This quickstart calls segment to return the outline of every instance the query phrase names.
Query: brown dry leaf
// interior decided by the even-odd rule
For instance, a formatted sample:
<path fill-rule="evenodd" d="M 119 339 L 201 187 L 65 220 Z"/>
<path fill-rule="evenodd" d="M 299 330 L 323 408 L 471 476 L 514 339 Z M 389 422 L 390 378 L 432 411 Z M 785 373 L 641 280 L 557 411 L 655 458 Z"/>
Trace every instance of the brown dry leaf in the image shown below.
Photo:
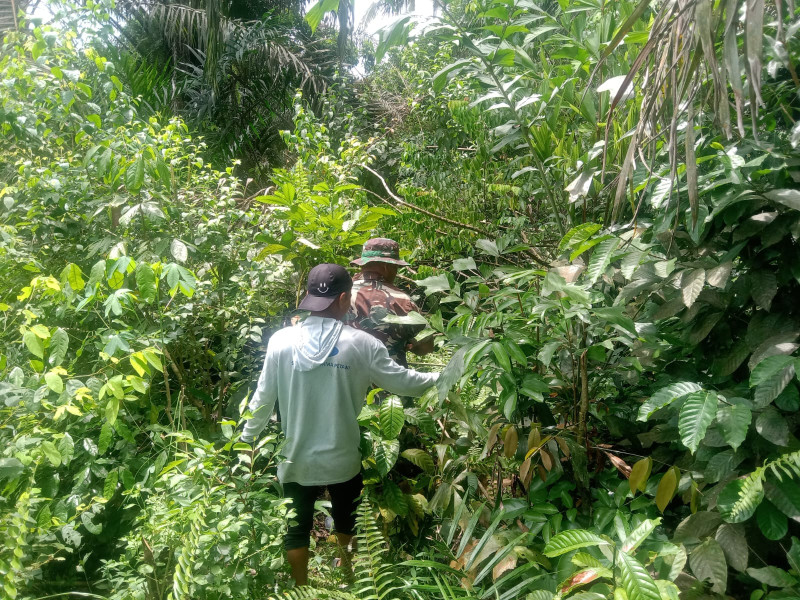
<path fill-rule="evenodd" d="M 540 454 L 541 460 L 543 465 L 548 472 L 553 469 L 554 460 L 549 451 L 545 449 L 541 449 Z"/>
<path fill-rule="evenodd" d="M 527 458 L 522 464 L 519 471 L 520 477 L 524 487 L 527 489 L 529 486 L 533 473 L 531 469 L 531 458 Z"/>
<path fill-rule="evenodd" d="M 504 455 L 507 459 L 513 457 L 516 452 L 518 445 L 518 434 L 516 428 L 513 426 L 509 426 L 504 437 Z"/>
<path fill-rule="evenodd" d="M 491 451 L 497 442 L 498 438 L 498 432 L 501 426 L 501 423 L 497 423 L 491 427 L 489 433 L 487 444 L 487 452 L 491 452 Z"/>
<path fill-rule="evenodd" d="M 555 439 L 561 451 L 566 458 L 569 458 L 570 456 L 569 446 L 564 439 L 560 437 L 556 437 Z"/>
<path fill-rule="evenodd" d="M 494 567 L 492 571 L 493 580 L 496 581 L 506 572 L 515 568 L 517 564 L 517 555 L 512 551 L 510 554 L 498 562 Z"/>
<path fill-rule="evenodd" d="M 607 456 L 614 466 L 621 474 L 627 478 L 629 477 L 631 472 L 631 468 L 625 461 L 618 457 L 608 452 L 604 451 L 602 452 Z"/>
<path fill-rule="evenodd" d="M 543 482 L 546 482 L 547 478 L 547 472 L 541 464 L 540 464 L 538 465 L 537 466 L 537 471 L 540 478 Z"/>

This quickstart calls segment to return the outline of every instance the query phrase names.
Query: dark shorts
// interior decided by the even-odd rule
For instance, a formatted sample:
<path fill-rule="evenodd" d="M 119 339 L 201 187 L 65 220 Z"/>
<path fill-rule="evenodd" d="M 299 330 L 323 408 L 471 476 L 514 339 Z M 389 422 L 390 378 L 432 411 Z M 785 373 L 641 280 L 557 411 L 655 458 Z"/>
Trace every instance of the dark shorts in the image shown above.
<path fill-rule="evenodd" d="M 308 547 L 310 543 L 310 532 L 313 526 L 314 508 L 315 501 L 322 496 L 324 489 L 328 489 L 332 505 L 331 515 L 334 522 L 335 531 L 347 535 L 353 535 L 355 531 L 355 512 L 363 486 L 361 473 L 351 479 L 342 483 L 317 486 L 304 486 L 294 482 L 283 483 L 284 497 L 292 499 L 292 507 L 296 514 L 293 520 L 295 524 L 290 524 L 283 544 L 286 550 Z"/>

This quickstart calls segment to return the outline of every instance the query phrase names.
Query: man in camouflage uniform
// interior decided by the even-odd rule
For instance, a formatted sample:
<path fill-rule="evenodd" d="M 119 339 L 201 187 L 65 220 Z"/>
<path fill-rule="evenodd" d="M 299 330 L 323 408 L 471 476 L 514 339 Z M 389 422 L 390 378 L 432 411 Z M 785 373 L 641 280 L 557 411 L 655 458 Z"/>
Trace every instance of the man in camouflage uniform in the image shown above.
<path fill-rule="evenodd" d="M 404 316 L 413 311 L 419 312 L 419 309 L 406 292 L 393 285 L 399 267 L 409 265 L 399 258 L 399 245 L 395 241 L 385 238 L 375 238 L 369 240 L 364 244 L 361 258 L 354 260 L 350 263 L 361 267 L 361 273 L 355 276 L 351 297 L 351 310 L 347 321 L 351 326 L 369 333 L 381 341 L 386 347 L 391 358 L 400 365 L 407 367 L 406 350 L 410 350 L 419 356 L 433 352 L 433 337 L 415 343 L 414 337 L 424 329 L 424 325 L 415 325 L 384 322 L 388 315 Z"/>

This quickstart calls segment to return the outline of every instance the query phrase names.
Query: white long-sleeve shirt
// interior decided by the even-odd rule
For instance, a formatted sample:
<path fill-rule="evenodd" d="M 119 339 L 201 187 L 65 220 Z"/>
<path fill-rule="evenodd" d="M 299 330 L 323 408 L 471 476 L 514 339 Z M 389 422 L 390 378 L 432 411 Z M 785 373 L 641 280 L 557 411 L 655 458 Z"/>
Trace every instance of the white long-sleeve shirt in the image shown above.
<path fill-rule="evenodd" d="M 310 317 L 299 326 L 285 328 L 275 333 L 270 340 L 256 392 L 249 405 L 254 416 L 245 424 L 242 440 L 252 441 L 265 427 L 278 400 L 282 426 L 286 439 L 283 451 L 286 460 L 278 466 L 278 478 L 282 483 L 295 482 L 304 485 L 325 485 L 348 481 L 361 470 L 360 433 L 357 418 L 363 406 L 368 389 L 373 384 L 399 395 L 418 396 L 435 383 L 439 374 L 427 374 L 403 368 L 391 359 L 384 345 L 370 335 L 328 318 Z"/>

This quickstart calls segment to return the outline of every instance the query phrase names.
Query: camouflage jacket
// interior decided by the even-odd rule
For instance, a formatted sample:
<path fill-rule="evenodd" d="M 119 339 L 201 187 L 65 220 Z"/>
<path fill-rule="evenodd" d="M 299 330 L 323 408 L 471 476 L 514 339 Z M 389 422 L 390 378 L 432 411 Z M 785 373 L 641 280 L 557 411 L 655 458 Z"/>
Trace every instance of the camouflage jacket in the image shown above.
<path fill-rule="evenodd" d="M 383 281 L 380 277 L 373 273 L 365 273 L 355 276 L 352 292 L 350 312 L 346 321 L 349 325 L 367 332 L 383 342 L 393 360 L 403 366 L 407 366 L 405 346 L 425 327 L 421 325 L 410 325 L 382 322 L 387 315 L 405 316 L 412 311 L 420 311 L 407 293 L 396 287 Z"/>

